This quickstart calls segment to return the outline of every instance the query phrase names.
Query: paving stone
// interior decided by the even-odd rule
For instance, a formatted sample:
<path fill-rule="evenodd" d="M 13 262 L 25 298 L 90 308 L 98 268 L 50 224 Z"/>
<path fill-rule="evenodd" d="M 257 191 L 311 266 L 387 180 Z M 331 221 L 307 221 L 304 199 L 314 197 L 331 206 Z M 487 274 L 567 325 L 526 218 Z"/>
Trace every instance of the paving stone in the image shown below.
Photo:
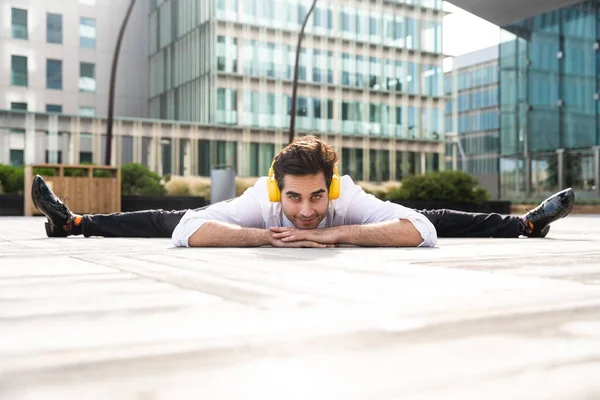
<path fill-rule="evenodd" d="M 0 217 L 0 399 L 180 399 L 217 398 L 354 399 L 441 398 L 479 399 L 600 398 L 600 215 L 575 215 L 554 223 L 547 239 L 440 239 L 435 249 L 344 248 L 324 249 L 233 248 L 175 249 L 169 239 L 46 238 L 41 217 Z"/>

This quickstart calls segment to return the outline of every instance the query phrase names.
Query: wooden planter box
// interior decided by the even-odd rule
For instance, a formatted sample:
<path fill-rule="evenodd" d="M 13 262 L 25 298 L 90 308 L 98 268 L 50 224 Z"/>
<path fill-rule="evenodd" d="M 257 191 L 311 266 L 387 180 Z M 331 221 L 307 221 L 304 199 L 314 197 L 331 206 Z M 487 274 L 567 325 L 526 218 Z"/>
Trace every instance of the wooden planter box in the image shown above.
<path fill-rule="evenodd" d="M 34 176 L 34 168 L 54 169 L 54 176 L 42 176 L 54 192 L 73 212 L 81 214 L 86 213 L 109 213 L 121 211 L 121 180 L 120 169 L 112 167 L 85 165 L 71 165 L 38 164 L 25 166 L 24 212 L 26 216 L 42 215 L 35 207 L 31 198 L 31 189 Z M 84 171 L 84 176 L 65 176 L 65 173 L 76 169 Z M 94 177 L 94 171 L 108 171 L 109 177 Z"/>

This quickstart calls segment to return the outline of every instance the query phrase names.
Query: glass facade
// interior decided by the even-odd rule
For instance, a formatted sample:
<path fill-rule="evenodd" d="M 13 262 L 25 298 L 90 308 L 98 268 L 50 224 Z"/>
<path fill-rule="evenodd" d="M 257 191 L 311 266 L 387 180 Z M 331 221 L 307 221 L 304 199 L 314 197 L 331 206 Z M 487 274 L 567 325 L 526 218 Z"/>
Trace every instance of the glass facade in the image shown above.
<path fill-rule="evenodd" d="M 500 197 L 498 168 L 499 162 L 499 115 L 498 98 L 499 94 L 498 71 L 498 61 L 494 52 L 492 56 L 486 56 L 490 49 L 486 49 L 465 56 L 461 61 L 466 65 L 459 67 L 446 77 L 445 88 L 446 94 L 453 97 L 454 101 L 447 101 L 445 105 L 445 132 L 454 132 L 459 143 L 449 141 L 446 153 L 447 167 L 452 169 L 452 164 L 447 160 L 456 159 L 455 168 L 463 170 L 476 177 L 481 185 L 495 198 Z"/>
<path fill-rule="evenodd" d="M 329 135 L 369 136 L 416 142 L 413 146 L 428 147 L 429 156 L 418 153 L 415 162 L 419 167 L 399 169 L 404 177 L 411 171 L 422 172 L 439 164 L 437 141 L 443 140 L 443 86 L 441 36 L 441 1 L 388 1 L 370 5 L 349 6 L 343 1 L 318 2 L 305 30 L 315 39 L 303 42 L 298 65 L 299 83 L 295 117 L 297 131 Z M 301 0 L 211 0 L 215 7 L 199 7 L 198 2 L 165 1 L 153 2 L 150 17 L 152 35 L 150 45 L 150 115 L 154 118 L 194 121 L 202 123 L 239 126 L 250 129 L 251 135 L 263 129 L 287 131 L 291 115 L 291 90 L 296 54 L 296 36 L 312 2 Z M 353 169 L 366 179 L 396 179 L 395 159 L 388 150 L 365 151 L 360 155 L 366 159 L 358 168 L 356 152 L 352 152 Z M 246 166 L 247 174 L 265 173 L 269 163 L 254 158 L 267 153 L 257 142 L 241 153 L 252 158 Z"/>
<path fill-rule="evenodd" d="M 599 105 L 600 89 L 599 83 L 600 61 L 600 24 L 599 3 L 595 1 L 586 1 L 569 7 L 548 12 L 504 27 L 504 41 L 500 47 L 500 97 L 501 117 L 500 121 L 502 161 L 500 165 L 503 197 L 542 197 L 548 193 L 570 186 L 583 193 L 597 191 L 594 157 L 594 147 L 600 145 Z"/>

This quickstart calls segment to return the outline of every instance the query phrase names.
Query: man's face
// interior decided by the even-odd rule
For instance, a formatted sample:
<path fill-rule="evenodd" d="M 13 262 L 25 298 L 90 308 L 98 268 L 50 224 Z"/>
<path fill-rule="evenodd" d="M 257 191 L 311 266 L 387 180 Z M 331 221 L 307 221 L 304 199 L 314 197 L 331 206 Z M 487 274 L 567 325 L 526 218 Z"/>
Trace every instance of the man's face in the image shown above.
<path fill-rule="evenodd" d="M 316 228 L 326 215 L 328 207 L 328 190 L 323 172 L 317 173 L 319 174 L 298 176 L 288 175 L 284 175 L 284 186 L 281 192 L 281 201 L 283 212 L 296 228 L 301 229 L 312 229 Z"/>

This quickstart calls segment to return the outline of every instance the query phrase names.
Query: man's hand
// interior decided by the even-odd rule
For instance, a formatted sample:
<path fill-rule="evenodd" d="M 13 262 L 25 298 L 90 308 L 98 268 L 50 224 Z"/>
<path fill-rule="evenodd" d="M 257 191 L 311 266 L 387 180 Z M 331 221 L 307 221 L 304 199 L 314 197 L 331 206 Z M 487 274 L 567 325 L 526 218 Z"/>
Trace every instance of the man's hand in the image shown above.
<path fill-rule="evenodd" d="M 270 241 L 271 246 L 275 247 L 284 248 L 331 248 L 336 247 L 336 245 L 319 243 L 314 241 L 309 240 L 287 241 L 289 240 L 284 241 L 273 237 Z"/>
<path fill-rule="evenodd" d="M 284 243 L 291 244 L 305 241 L 328 245 L 328 247 L 336 247 L 340 240 L 340 227 L 332 228 L 302 229 L 282 227 L 272 227 L 270 230 L 274 239 L 279 240 Z"/>

